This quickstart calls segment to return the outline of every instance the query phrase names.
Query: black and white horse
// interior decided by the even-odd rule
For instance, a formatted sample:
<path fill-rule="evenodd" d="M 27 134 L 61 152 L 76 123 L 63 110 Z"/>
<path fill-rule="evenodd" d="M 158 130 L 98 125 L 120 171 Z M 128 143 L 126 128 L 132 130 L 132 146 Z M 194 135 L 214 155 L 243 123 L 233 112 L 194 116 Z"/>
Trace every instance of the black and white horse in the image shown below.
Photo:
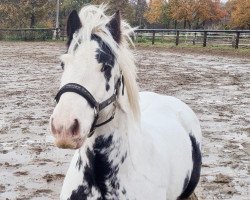
<path fill-rule="evenodd" d="M 132 42 L 129 35 L 133 34 L 133 30 L 125 21 L 121 20 L 119 12 L 109 17 L 105 13 L 107 7 L 90 5 L 82 8 L 79 14 L 75 11 L 70 14 L 67 27 L 68 41 L 68 52 L 61 57 L 64 69 L 61 81 L 61 87 L 56 97 L 58 103 L 51 117 L 51 130 L 55 138 L 56 145 L 61 148 L 77 149 L 66 175 L 61 193 L 61 200 L 174 200 L 188 197 L 194 190 L 199 180 L 201 164 L 201 131 L 198 119 L 192 110 L 185 104 L 176 98 L 148 92 L 138 92 L 136 80 L 136 69 L 133 55 L 128 44 Z"/>

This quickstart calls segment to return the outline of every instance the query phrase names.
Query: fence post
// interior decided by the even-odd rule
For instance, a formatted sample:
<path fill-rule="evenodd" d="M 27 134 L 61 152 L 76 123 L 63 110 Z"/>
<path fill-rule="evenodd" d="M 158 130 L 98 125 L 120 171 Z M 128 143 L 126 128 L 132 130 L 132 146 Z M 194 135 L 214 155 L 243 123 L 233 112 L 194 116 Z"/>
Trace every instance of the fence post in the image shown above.
<path fill-rule="evenodd" d="M 24 29 L 24 39 L 26 42 L 27 38 L 26 29 L 25 31 Z"/>
<path fill-rule="evenodd" d="M 180 33 L 178 29 L 176 32 L 176 46 L 180 45 L 179 44 L 179 35 Z"/>
<path fill-rule="evenodd" d="M 153 31 L 152 44 L 153 46 L 155 43 L 155 31 Z"/>
<path fill-rule="evenodd" d="M 207 45 L 207 31 L 204 31 L 203 45 L 203 47 L 206 47 Z"/>
<path fill-rule="evenodd" d="M 193 45 L 196 45 L 196 39 L 197 33 L 195 32 L 193 40 Z"/>
<path fill-rule="evenodd" d="M 59 37 L 60 29 L 59 28 L 56 28 L 56 40 L 59 40 L 61 38 Z"/>
<path fill-rule="evenodd" d="M 237 31 L 236 34 L 235 48 L 236 49 L 238 49 L 239 45 L 240 34 L 241 33 Z"/>

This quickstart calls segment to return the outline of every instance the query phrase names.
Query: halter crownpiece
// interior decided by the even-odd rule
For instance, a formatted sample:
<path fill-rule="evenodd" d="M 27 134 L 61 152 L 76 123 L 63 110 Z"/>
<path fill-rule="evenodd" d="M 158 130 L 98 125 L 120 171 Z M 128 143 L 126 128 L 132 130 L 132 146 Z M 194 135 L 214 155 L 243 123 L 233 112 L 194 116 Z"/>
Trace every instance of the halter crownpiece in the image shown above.
<path fill-rule="evenodd" d="M 104 125 L 108 123 L 114 119 L 116 108 L 117 98 L 119 94 L 119 90 L 122 83 L 123 84 L 122 93 L 123 96 L 124 92 L 124 80 L 122 72 L 121 75 L 115 84 L 114 93 L 111 97 L 104 101 L 100 103 L 96 101 L 92 94 L 84 87 L 76 83 L 69 83 L 65 85 L 60 89 L 55 98 L 56 102 L 58 103 L 63 93 L 72 92 L 77 94 L 81 96 L 86 99 L 89 104 L 94 110 L 95 117 L 94 118 L 88 137 L 91 137 L 94 133 L 96 128 Z M 97 124 L 97 122 L 99 118 L 99 114 L 101 110 L 102 110 L 111 104 L 113 102 L 115 107 L 111 117 L 107 120 L 99 124 Z"/>

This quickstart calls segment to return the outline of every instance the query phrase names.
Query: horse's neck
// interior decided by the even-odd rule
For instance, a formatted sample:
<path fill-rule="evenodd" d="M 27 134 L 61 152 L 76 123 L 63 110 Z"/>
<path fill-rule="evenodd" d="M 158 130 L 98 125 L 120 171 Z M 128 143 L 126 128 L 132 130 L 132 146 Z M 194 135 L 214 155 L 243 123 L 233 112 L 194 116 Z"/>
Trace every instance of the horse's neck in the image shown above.
<path fill-rule="evenodd" d="M 114 198 L 123 196 L 126 189 L 126 183 L 134 172 L 130 149 L 130 140 L 129 135 L 140 135 L 138 125 L 133 118 L 132 114 L 129 110 L 125 110 L 126 106 L 122 107 L 118 106 L 116 111 L 115 118 L 107 124 L 96 129 L 96 131 L 92 137 L 87 139 L 84 145 L 75 155 L 72 161 L 66 177 L 62 191 L 62 199 L 67 199 L 70 195 L 72 200 L 75 197 L 91 197 L 97 199 L 100 197 L 103 198 L 107 194 L 115 195 Z M 100 120 L 101 122 L 109 117 L 112 111 L 112 107 L 104 111 L 107 113 L 102 113 Z"/>
<path fill-rule="evenodd" d="M 104 126 L 97 129 L 95 133 L 92 137 L 87 139 L 86 144 L 79 151 L 73 160 L 72 159 L 71 167 L 67 175 L 68 177 L 72 176 L 78 176 L 82 173 L 83 178 L 78 180 L 78 188 L 74 190 L 71 197 L 78 196 L 99 197 L 103 198 L 105 194 L 109 194 L 115 195 L 114 198 L 123 195 L 125 188 L 121 185 L 124 185 L 121 177 L 126 177 L 128 174 L 131 167 L 130 162 L 128 158 L 129 151 L 128 136 L 127 138 L 129 125 L 126 114 L 122 111 L 119 108 L 116 113 L 115 119 L 108 124 Z M 67 187 L 69 180 L 65 179 L 65 188 Z M 82 190 L 81 194 L 78 193 Z M 72 175 L 77 174 L 79 175 Z"/>

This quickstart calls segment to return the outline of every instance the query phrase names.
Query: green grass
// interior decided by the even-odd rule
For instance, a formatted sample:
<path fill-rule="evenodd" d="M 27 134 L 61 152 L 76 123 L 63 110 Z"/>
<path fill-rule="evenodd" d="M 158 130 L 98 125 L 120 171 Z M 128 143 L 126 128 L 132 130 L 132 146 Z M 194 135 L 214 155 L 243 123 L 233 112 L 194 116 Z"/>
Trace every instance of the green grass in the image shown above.
<path fill-rule="evenodd" d="M 184 44 L 185 40 L 180 39 L 180 43 L 177 47 L 175 44 L 175 40 L 171 39 L 166 40 L 166 39 L 162 40 L 161 38 L 156 38 L 155 43 L 153 46 L 152 43 L 151 39 L 143 38 L 138 37 L 135 43 L 136 47 L 140 48 L 153 49 L 157 49 L 165 51 L 172 51 L 186 53 L 210 54 L 215 55 L 222 55 L 236 57 L 250 58 L 250 48 L 239 46 L 238 50 L 234 48 L 230 45 L 218 45 L 216 44 L 212 45 L 208 44 L 207 47 L 203 47 L 201 43 L 194 45 L 190 43 L 188 44 Z M 52 40 L 52 38 L 46 38 L 45 40 L 41 39 L 37 40 L 27 40 L 33 42 L 40 41 L 47 42 L 66 43 L 66 41 L 58 40 Z M 17 37 L 13 35 L 2 41 L 25 41 L 21 38 Z"/>
<path fill-rule="evenodd" d="M 143 42 L 145 43 L 140 43 L 136 41 L 135 43 L 136 47 L 140 48 L 155 49 L 159 49 L 163 50 L 180 52 L 187 53 L 198 53 L 203 54 L 205 53 L 215 55 L 225 55 L 239 57 L 250 58 L 250 48 L 239 46 L 238 50 L 234 48 L 230 45 L 209 45 L 209 44 L 205 47 L 202 46 L 202 44 L 195 44 L 197 45 L 189 44 L 185 44 L 181 43 L 177 46 L 175 45 L 175 41 L 164 43 L 156 41 L 154 45 L 153 46 L 151 41 Z"/>
<path fill-rule="evenodd" d="M 0 40 L 7 41 L 41 41 L 52 40 L 53 35 L 52 33 L 38 32 L 26 31 L 28 32 L 20 32 L 16 34 L 17 33 L 11 34 L 1 34 L 0 36 Z"/>

